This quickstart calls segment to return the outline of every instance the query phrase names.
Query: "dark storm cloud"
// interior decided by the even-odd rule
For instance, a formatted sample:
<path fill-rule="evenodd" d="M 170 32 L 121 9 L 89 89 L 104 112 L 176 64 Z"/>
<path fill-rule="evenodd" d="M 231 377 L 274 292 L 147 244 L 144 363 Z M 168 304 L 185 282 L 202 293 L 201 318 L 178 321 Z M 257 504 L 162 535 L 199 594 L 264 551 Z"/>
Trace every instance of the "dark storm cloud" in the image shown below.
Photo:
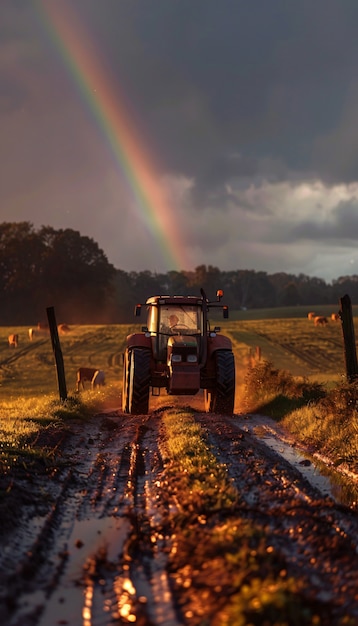
<path fill-rule="evenodd" d="M 304 172 L 312 169 L 312 146 L 314 141 L 323 142 L 336 126 L 349 93 L 348 88 L 355 76 L 358 59 L 358 38 L 355 31 L 358 18 L 358 3 L 327 0 L 288 2 L 284 0 L 252 0 L 248 3 L 235 0 L 159 1 L 152 3 L 111 2 L 107 4 L 107 12 L 102 10 L 101 4 L 91 3 L 91 19 L 104 47 L 111 52 L 113 70 L 127 90 L 139 117 L 145 120 L 154 142 L 159 148 L 163 168 L 195 176 L 199 188 L 220 184 L 233 174 L 233 164 L 228 157 L 232 153 L 240 153 L 245 158 L 279 158 L 291 169 Z M 317 151 L 313 165 L 317 175 L 335 180 L 334 156 L 328 163 Z M 349 167 L 343 173 L 341 163 L 337 163 L 339 175 L 353 178 L 354 174 Z M 241 177 L 240 163 L 237 163 L 236 176 Z M 216 169 L 219 154 L 221 161 Z"/>
<path fill-rule="evenodd" d="M 290 235 L 292 239 L 296 241 L 302 239 L 318 241 L 333 241 L 340 242 L 341 245 L 351 245 L 353 241 L 358 241 L 358 199 L 340 202 L 329 217 L 323 221 L 307 220 L 298 225 L 292 230 Z"/>
<path fill-rule="evenodd" d="M 88 28 L 102 56 L 110 66 L 113 79 L 124 93 L 133 116 L 142 127 L 158 157 L 163 171 L 179 172 L 195 179 L 194 200 L 200 204 L 211 191 L 234 177 L 240 178 L 257 173 L 260 158 L 262 178 L 272 176 L 270 169 L 266 170 L 261 164 L 275 160 L 285 165 L 274 173 L 278 179 L 287 177 L 287 170 L 305 176 L 308 171 L 328 180 L 355 180 L 358 174 L 350 161 L 343 159 L 345 145 L 349 143 L 349 154 L 358 154 L 358 135 L 352 140 L 344 125 L 340 126 L 342 110 L 348 106 L 358 61 L 358 38 L 356 34 L 358 3 L 338 0 L 303 0 L 294 3 L 283 0 L 252 0 L 248 2 L 207 0 L 158 0 L 154 3 L 108 0 L 102 3 L 92 0 L 78 0 L 74 8 Z M 36 20 L 24 3 L 14 3 L 14 8 L 7 8 L 7 29 L 1 36 L 7 39 L 9 30 L 18 36 L 24 29 L 25 16 L 37 37 Z M 3 107 L 16 106 L 19 86 L 7 84 Z M 57 69 L 52 77 L 54 86 L 61 72 Z M 333 148 L 334 143 L 340 145 L 336 160 Z M 357 121 L 355 110 L 351 116 L 351 125 Z M 232 159 L 232 154 L 240 154 L 239 160 Z"/>

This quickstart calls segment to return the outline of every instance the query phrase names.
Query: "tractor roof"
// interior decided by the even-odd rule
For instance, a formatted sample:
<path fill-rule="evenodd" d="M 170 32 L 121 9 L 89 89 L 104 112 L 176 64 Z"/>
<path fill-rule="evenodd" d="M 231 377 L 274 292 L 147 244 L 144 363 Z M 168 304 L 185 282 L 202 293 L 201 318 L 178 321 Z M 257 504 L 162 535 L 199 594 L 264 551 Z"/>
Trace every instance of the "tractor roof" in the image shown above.
<path fill-rule="evenodd" d="M 147 299 L 146 304 L 149 305 L 181 305 L 179 306 L 186 305 L 203 305 L 203 299 L 199 296 L 179 296 L 159 295 L 157 296 L 153 296 Z"/>

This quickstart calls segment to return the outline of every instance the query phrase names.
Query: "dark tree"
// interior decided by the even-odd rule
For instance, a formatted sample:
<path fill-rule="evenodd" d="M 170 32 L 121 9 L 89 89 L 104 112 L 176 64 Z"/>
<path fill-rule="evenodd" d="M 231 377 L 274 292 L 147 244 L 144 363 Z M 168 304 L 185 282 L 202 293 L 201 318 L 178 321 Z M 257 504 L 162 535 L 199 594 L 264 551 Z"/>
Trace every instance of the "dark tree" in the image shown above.
<path fill-rule="evenodd" d="M 71 229 L 57 230 L 47 226 L 40 229 L 39 234 L 45 250 L 43 262 L 42 284 L 46 301 L 46 306 L 54 306 L 59 316 L 73 323 L 83 323 L 90 318 L 94 321 L 100 321 L 103 317 L 103 312 L 106 308 L 107 300 L 113 296 L 113 281 L 116 271 L 98 245 L 94 240 Z"/>
<path fill-rule="evenodd" d="M 33 324 L 45 317 L 45 309 L 50 306 L 55 306 L 57 316 L 69 322 L 100 321 L 103 317 L 103 312 L 113 289 L 112 280 L 116 271 L 97 244 L 90 238 L 81 236 L 79 232 L 69 229 L 57 231 L 49 227 L 42 227 L 39 231 L 35 231 L 33 225 L 28 222 L 0 224 L 0 323 L 5 324 Z"/>
<path fill-rule="evenodd" d="M 0 223 L 0 297 L 1 301 L 0 318 L 3 324 L 21 324 L 24 318 L 24 313 L 28 313 L 30 319 L 36 313 L 40 287 L 40 281 L 42 270 L 43 245 L 30 222 L 10 223 Z"/>

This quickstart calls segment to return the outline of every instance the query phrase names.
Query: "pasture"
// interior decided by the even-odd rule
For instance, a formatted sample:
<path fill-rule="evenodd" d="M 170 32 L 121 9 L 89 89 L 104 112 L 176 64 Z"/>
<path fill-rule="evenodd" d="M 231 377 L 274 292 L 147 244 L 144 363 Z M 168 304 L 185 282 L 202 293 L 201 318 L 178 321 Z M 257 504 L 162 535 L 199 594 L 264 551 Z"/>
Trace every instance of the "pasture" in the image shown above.
<path fill-rule="evenodd" d="M 48 333 L 36 334 L 32 341 L 29 340 L 28 327 L 14 327 L 12 331 L 19 335 L 19 343 L 17 348 L 9 348 L 7 338 L 11 329 L 4 327 L 0 327 L 0 400 L 14 400 L 22 396 L 26 398 L 33 396 L 41 396 L 53 393 L 57 394 L 58 388 L 57 376 L 50 335 Z M 73 325 L 68 333 L 60 336 L 60 342 L 64 361 L 67 389 L 69 395 L 73 395 L 76 388 L 76 372 L 79 367 L 89 367 L 104 370 L 106 374 L 106 381 L 108 385 L 118 387 L 119 393 L 122 373 L 122 355 L 127 334 L 133 331 L 133 325 L 101 325 L 77 326 Z"/>
<path fill-rule="evenodd" d="M 302 376 L 328 384 L 341 382 L 345 372 L 342 330 L 340 322 L 329 321 L 325 327 L 315 327 L 313 322 L 307 319 L 307 311 L 299 308 L 300 316 L 292 317 L 292 311 L 297 315 L 297 309 L 275 309 L 275 318 L 271 312 L 261 310 L 261 319 L 258 310 L 233 312 L 228 321 L 220 320 L 221 332 L 232 338 L 236 362 L 238 391 L 243 382 L 249 361 L 249 356 L 259 349 L 262 360 L 269 360 L 276 368 L 290 371 L 295 376 Z M 0 401 L 4 401 L 58 394 L 58 387 L 54 356 L 49 334 L 35 335 L 33 341 L 29 340 L 28 327 L 0 327 Z M 122 377 L 122 358 L 126 337 L 129 333 L 140 330 L 141 325 L 95 325 L 71 326 L 70 332 L 59 336 L 64 362 L 68 395 L 74 395 L 76 386 L 76 372 L 79 367 L 89 367 L 104 370 L 106 377 L 106 392 L 118 397 L 119 407 Z M 8 337 L 11 332 L 19 335 L 19 342 L 17 348 L 9 348 Z M 319 314 L 330 315 L 335 309 L 331 306 L 324 310 L 320 307 Z M 358 318 L 354 318 L 357 326 Z"/>

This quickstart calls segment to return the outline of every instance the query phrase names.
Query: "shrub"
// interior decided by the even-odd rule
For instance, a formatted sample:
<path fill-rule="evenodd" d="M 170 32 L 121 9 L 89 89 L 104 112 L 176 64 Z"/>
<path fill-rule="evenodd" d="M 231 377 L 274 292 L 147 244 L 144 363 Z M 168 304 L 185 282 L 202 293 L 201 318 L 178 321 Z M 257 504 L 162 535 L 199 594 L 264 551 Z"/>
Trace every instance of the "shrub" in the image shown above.
<path fill-rule="evenodd" d="M 275 398 L 279 397 L 295 401 L 299 400 L 302 403 L 306 403 L 319 400 L 325 396 L 325 392 L 322 385 L 317 382 L 311 382 L 304 378 L 300 377 L 294 377 L 289 371 L 276 369 L 270 361 L 261 361 L 254 366 L 249 368 L 245 378 L 245 399 L 247 406 L 260 404 L 271 401 Z"/>

